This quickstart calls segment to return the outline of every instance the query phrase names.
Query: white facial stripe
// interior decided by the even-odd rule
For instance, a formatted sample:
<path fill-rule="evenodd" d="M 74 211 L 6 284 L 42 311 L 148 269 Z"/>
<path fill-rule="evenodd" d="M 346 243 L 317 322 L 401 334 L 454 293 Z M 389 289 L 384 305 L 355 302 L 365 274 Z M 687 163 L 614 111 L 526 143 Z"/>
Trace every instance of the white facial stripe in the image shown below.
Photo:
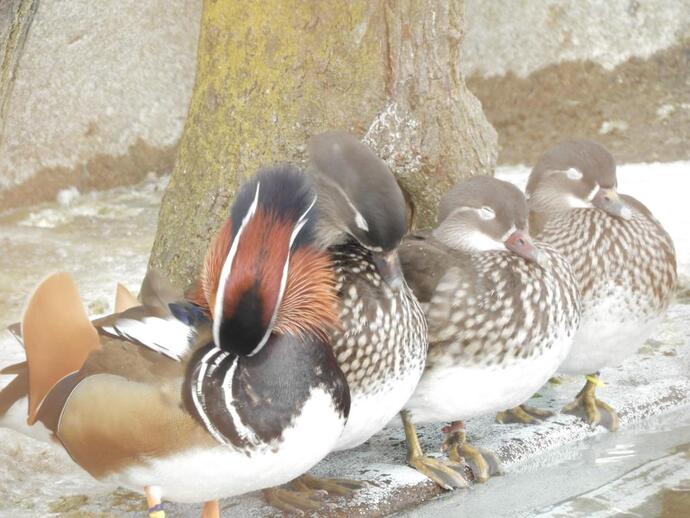
<path fill-rule="evenodd" d="M 316 203 L 317 197 L 315 196 L 312 202 L 299 219 L 293 230 L 289 241 L 288 250 L 282 273 L 279 291 L 276 303 L 269 325 L 265 334 L 255 349 L 249 356 L 255 355 L 264 347 L 271 335 L 284 294 L 286 286 L 292 245 L 297 237 L 299 233 L 308 221 L 307 215 Z"/>
<path fill-rule="evenodd" d="M 517 231 L 517 229 L 515 225 L 514 225 L 502 236 L 501 241 L 505 242 L 513 233 Z"/>
<path fill-rule="evenodd" d="M 500 251 L 505 250 L 505 246 L 502 241 L 498 241 L 481 231 L 475 231 L 465 235 L 463 240 L 464 242 L 464 247 L 466 250 L 487 251 Z"/>
<path fill-rule="evenodd" d="M 342 187 L 335 182 L 331 181 L 332 184 L 336 189 L 343 197 L 353 212 L 355 218 L 355 222 L 358 228 L 367 232 L 369 231 L 368 223 L 366 220 L 358 210 L 347 194 Z"/>
<path fill-rule="evenodd" d="M 366 220 L 358 210 L 354 204 L 347 195 L 342 189 L 340 189 L 346 201 L 352 210 L 355 216 L 355 222 L 358 228 L 367 232 L 369 231 L 368 224 Z"/>
<path fill-rule="evenodd" d="M 355 212 L 355 221 L 357 226 L 361 229 L 368 232 L 369 229 L 367 221 L 364 218 L 359 211 L 353 208 Z"/>
<path fill-rule="evenodd" d="M 599 189 L 599 185 L 595 185 L 591 192 L 586 196 L 586 200 L 590 202 L 591 202 L 597 193 Z"/>
<path fill-rule="evenodd" d="M 299 218 L 295 227 L 291 235 L 289 243 L 289 247 L 291 248 L 294 241 L 301 230 L 308 220 L 307 215 L 315 205 L 317 200 L 317 196 L 315 195 L 311 203 L 305 211 Z"/>
<path fill-rule="evenodd" d="M 250 220 L 255 214 L 258 204 L 258 200 L 260 189 L 260 181 L 257 185 L 254 199 L 241 223 L 222 268 L 214 307 L 213 336 L 215 344 L 219 346 L 220 340 L 219 336 L 224 300 L 224 295 L 227 280 L 230 274 L 233 260 L 238 248 L 240 238 L 243 232 Z"/>

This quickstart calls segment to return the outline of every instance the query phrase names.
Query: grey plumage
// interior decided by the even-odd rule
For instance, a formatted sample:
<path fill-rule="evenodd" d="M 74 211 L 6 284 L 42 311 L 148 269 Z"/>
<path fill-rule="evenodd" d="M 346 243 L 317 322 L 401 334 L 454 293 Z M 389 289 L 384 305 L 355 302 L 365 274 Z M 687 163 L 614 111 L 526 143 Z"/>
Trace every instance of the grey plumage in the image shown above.
<path fill-rule="evenodd" d="M 310 164 L 308 171 L 315 180 L 319 194 L 318 206 L 323 214 L 323 223 L 320 227 L 328 245 L 351 236 L 367 248 L 383 251 L 396 249 L 406 231 L 406 211 L 404 197 L 395 179 L 384 162 L 352 135 L 339 131 L 331 131 L 313 136 L 309 143 Z"/>

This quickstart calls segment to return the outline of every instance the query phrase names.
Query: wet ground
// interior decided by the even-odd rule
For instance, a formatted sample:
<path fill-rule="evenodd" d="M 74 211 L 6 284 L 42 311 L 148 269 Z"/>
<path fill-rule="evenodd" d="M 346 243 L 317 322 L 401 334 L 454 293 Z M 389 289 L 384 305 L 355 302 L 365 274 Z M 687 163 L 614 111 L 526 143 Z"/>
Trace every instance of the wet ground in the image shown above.
<path fill-rule="evenodd" d="M 614 435 L 589 427 L 570 416 L 559 415 L 536 427 L 496 425 L 490 416 L 468 421 L 468 433 L 475 444 L 494 449 L 505 464 L 506 474 L 479 486 L 439 497 L 442 492 L 405 464 L 404 436 L 397 422 L 356 450 L 334 454 L 316 468 L 317 474 L 370 480 L 371 484 L 350 499 L 330 499 L 320 515 L 335 516 L 355 515 L 376 516 L 398 512 L 406 516 L 557 516 L 664 516 L 678 518 L 688 515 L 690 420 L 690 297 L 687 292 L 690 269 L 690 216 L 686 200 L 690 180 L 689 163 L 623 166 L 619 182 L 622 190 L 644 199 L 676 240 L 685 290 L 654 337 L 621 367 L 601 373 L 606 384 L 599 396 L 620 410 L 622 430 Z M 157 211 L 165 181 L 152 178 L 141 185 L 78 197 L 63 196 L 63 204 L 52 203 L 0 215 L 0 327 L 19 319 L 24 298 L 43 275 L 56 270 L 69 270 L 75 277 L 92 314 L 110 311 L 115 282 L 121 281 L 135 292 L 144 272 L 155 229 Z M 0 516 L 143 516 L 143 505 L 140 496 L 99 484 L 80 471 L 62 451 L 10 431 L 0 429 Z M 543 388 L 531 404 L 557 410 L 577 392 L 582 380 L 564 378 Z M 264 516 L 276 514 L 254 494 L 222 502 L 225 516 Z M 0 332 L 0 366 L 22 358 L 22 351 L 7 333 Z M 439 454 L 440 426 L 427 426 L 420 429 L 421 443 L 428 453 Z M 169 516 L 198 516 L 199 506 L 169 505 Z M 502 168 L 498 175 L 523 184 L 525 168 Z M 0 387 L 10 379 L 0 377 Z"/>

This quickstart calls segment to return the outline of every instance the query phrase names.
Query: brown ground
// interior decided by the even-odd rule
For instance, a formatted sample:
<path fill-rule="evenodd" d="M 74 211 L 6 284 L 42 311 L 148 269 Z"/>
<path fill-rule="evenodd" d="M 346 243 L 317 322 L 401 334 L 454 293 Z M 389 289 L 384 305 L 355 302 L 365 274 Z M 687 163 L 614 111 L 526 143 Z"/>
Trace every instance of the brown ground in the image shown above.
<path fill-rule="evenodd" d="M 499 164 L 532 164 L 549 147 L 566 137 L 587 137 L 597 140 L 612 151 L 618 163 L 690 159 L 690 39 L 681 44 L 659 52 L 647 60 L 634 58 L 609 71 L 591 62 L 570 62 L 550 66 L 522 79 L 511 74 L 487 79 L 474 76 L 467 79 L 468 86 L 482 102 L 487 116 L 499 134 Z M 618 127 L 605 134 L 600 131 L 605 122 Z"/>
<path fill-rule="evenodd" d="M 100 154 L 74 169 L 59 167 L 42 169 L 27 181 L 8 191 L 0 191 L 0 206 L 2 210 L 29 205 L 49 200 L 54 200 L 58 192 L 68 186 L 76 186 L 81 193 L 137 183 L 147 176 L 148 171 L 162 174 L 171 172 L 174 163 L 176 146 L 155 148 L 140 139 L 128 149 L 127 154 L 116 156 Z"/>

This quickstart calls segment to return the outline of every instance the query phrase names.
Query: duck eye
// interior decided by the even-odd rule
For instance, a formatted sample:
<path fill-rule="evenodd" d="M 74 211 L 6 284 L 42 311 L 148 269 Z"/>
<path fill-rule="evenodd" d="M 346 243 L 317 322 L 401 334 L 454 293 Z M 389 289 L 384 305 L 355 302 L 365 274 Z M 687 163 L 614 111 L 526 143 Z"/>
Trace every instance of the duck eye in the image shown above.
<path fill-rule="evenodd" d="M 489 220 L 494 219 L 495 215 L 495 214 L 494 210 L 490 207 L 486 206 L 484 206 L 479 209 L 479 214 L 481 219 L 485 220 Z"/>
<path fill-rule="evenodd" d="M 582 179 L 583 175 L 580 171 L 574 168 L 569 168 L 566 172 L 567 177 L 572 180 L 578 180 Z"/>

